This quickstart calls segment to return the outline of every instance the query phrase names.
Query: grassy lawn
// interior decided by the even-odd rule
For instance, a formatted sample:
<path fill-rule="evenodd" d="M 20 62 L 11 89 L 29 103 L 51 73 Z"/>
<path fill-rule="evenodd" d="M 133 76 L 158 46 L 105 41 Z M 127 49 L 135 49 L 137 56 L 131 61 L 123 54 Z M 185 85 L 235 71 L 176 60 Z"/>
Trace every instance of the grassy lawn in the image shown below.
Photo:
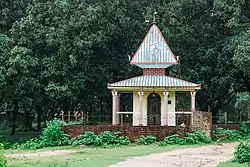
<path fill-rule="evenodd" d="M 148 155 L 148 154 L 164 152 L 176 149 L 191 147 L 196 147 L 194 146 L 172 146 L 160 147 L 156 145 L 151 145 L 149 146 L 130 146 L 126 147 L 104 148 L 83 148 L 79 147 L 73 149 L 77 152 L 67 155 L 55 156 L 38 157 L 34 157 L 31 159 L 8 159 L 9 166 L 14 167 L 67 167 L 104 167 L 124 160 L 128 158 L 128 157 Z"/>
<path fill-rule="evenodd" d="M 241 164 L 230 162 L 224 162 L 226 163 L 222 163 L 216 167 L 250 167 L 250 164 Z"/>
<path fill-rule="evenodd" d="M 29 153 L 35 153 L 39 151 L 46 151 L 51 150 L 49 151 L 60 150 L 70 150 L 75 149 L 73 150 L 78 149 L 80 148 L 69 146 L 58 146 L 56 147 L 48 147 L 40 149 L 34 150 L 29 150 L 13 149 L 7 149 L 5 152 L 9 154 Z"/>

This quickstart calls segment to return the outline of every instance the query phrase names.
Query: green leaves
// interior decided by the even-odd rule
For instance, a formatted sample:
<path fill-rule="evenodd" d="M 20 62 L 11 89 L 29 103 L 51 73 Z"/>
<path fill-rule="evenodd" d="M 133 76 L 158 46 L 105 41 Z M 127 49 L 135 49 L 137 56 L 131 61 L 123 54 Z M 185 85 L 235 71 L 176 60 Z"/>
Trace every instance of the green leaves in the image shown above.
<path fill-rule="evenodd" d="M 142 136 L 136 140 L 136 143 L 146 145 L 152 144 L 156 142 L 156 137 L 152 136 Z"/>
<path fill-rule="evenodd" d="M 92 132 L 90 132 L 86 131 L 84 134 L 80 135 L 77 139 L 73 139 L 73 140 L 72 144 L 75 146 L 80 145 L 97 146 L 105 147 L 112 146 L 117 146 L 126 145 L 130 144 L 130 141 L 128 137 L 126 137 L 120 136 L 120 134 L 119 132 L 113 133 L 109 131 L 107 131 L 103 132 L 98 135 L 96 135 Z"/>
<path fill-rule="evenodd" d="M 63 133 L 62 128 L 63 123 L 59 120 L 53 120 L 48 123 L 46 128 L 44 128 L 44 129 L 40 137 L 40 138 L 46 147 L 51 146 L 59 146 L 68 145 L 69 141 L 69 136 Z"/>
<path fill-rule="evenodd" d="M 180 56 L 181 78 L 203 84 L 204 89 L 197 94 L 197 101 L 201 110 L 217 111 L 232 98 L 231 92 L 249 91 L 249 34 L 249 18 L 248 14 L 249 8 L 246 1 L 217 0 L 213 2 L 200 0 L 176 0 L 169 2 L 135 1 L 131 0 L 123 1 L 118 0 L 114 1 L 110 0 L 103 1 L 53 0 L 42 1 L 38 0 L 16 0 L 12 2 L 0 2 L 3 7 L 3 18 L 0 22 L 0 77 L 0 87 L 6 101 L 11 101 L 15 98 L 23 103 L 25 97 L 33 100 L 27 100 L 32 108 L 57 111 L 63 109 L 68 110 L 76 108 L 83 109 L 91 115 L 107 114 L 111 109 L 110 94 L 106 87 L 108 83 L 117 81 L 141 74 L 140 69 L 130 66 L 127 57 L 135 52 L 153 20 L 153 11 L 157 9 L 156 22 L 162 31 L 175 55 Z M 179 68 L 173 67 L 171 71 L 175 71 Z M 178 72 L 170 75 L 179 76 Z M 143 22 L 148 19 L 150 23 Z M 127 99 L 124 103 L 130 103 Z"/>
<path fill-rule="evenodd" d="M 6 167 L 7 163 L 6 156 L 5 158 L 4 151 L 3 147 L 4 149 L 4 147 L 2 143 L 0 143 L 0 167 Z"/>
<path fill-rule="evenodd" d="M 246 142 L 241 142 L 237 147 L 235 152 L 234 153 L 235 158 L 234 161 L 240 163 L 250 163 L 250 141 L 244 141 Z"/>
<path fill-rule="evenodd" d="M 250 39 L 250 30 L 246 30 L 248 31 L 243 32 L 234 38 L 232 39 L 233 47 L 233 52 L 234 54 L 232 58 L 234 65 L 249 75 L 250 71 Z M 250 27 L 250 24 L 249 25 Z"/>

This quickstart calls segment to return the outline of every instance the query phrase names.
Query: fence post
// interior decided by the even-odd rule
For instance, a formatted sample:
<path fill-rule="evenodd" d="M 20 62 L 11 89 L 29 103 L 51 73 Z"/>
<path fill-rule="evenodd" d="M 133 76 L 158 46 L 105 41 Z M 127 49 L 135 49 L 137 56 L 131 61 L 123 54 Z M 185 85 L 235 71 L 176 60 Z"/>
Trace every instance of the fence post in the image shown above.
<path fill-rule="evenodd" d="M 120 122 L 122 127 L 123 125 L 123 114 L 120 114 L 121 121 Z"/>
<path fill-rule="evenodd" d="M 78 111 L 76 111 L 74 117 L 75 115 L 75 120 L 77 123 L 78 119 Z"/>
<path fill-rule="evenodd" d="M 226 111 L 224 115 L 225 117 L 225 124 L 227 124 L 227 113 Z"/>
<path fill-rule="evenodd" d="M 70 123 L 70 111 L 68 111 L 68 123 Z"/>
<path fill-rule="evenodd" d="M 240 124 L 242 121 L 242 116 L 240 111 Z"/>
<path fill-rule="evenodd" d="M 89 116 L 87 111 L 86 122 L 89 122 Z"/>
<path fill-rule="evenodd" d="M 62 122 L 64 122 L 64 112 L 63 110 L 61 116 L 62 114 Z"/>

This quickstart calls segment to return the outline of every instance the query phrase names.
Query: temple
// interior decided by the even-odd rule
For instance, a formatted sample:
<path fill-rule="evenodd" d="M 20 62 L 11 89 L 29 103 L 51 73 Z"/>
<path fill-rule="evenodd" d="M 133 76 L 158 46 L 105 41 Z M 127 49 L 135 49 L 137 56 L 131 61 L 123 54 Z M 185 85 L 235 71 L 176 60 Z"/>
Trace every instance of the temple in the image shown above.
<path fill-rule="evenodd" d="M 176 91 L 184 92 L 182 91 L 190 92 L 191 105 L 190 111 L 186 111 L 185 114 L 190 114 L 190 124 L 192 124 L 192 114 L 195 110 L 195 99 L 196 91 L 200 89 L 202 85 L 193 83 L 183 80 L 166 75 L 165 69 L 173 65 L 179 64 L 176 57 L 171 50 L 157 25 L 153 24 L 150 28 L 138 49 L 129 62 L 143 69 L 143 75 L 117 82 L 108 84 L 108 89 L 112 90 L 112 125 L 120 125 L 123 114 L 132 114 L 133 121 L 132 122 L 133 126 L 161 125 L 162 126 L 176 126 L 176 116 L 181 113 L 176 110 Z M 133 110 L 128 112 L 120 111 L 120 93 L 133 93 Z"/>

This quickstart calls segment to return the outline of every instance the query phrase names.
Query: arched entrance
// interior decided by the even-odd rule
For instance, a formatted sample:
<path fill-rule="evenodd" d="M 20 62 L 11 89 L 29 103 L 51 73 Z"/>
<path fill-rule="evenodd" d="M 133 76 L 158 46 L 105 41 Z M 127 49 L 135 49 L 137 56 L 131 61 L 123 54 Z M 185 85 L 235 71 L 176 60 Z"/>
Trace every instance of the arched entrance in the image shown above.
<path fill-rule="evenodd" d="M 150 125 L 161 125 L 161 97 L 156 93 L 152 93 L 148 96 L 147 103 L 147 124 Z"/>

